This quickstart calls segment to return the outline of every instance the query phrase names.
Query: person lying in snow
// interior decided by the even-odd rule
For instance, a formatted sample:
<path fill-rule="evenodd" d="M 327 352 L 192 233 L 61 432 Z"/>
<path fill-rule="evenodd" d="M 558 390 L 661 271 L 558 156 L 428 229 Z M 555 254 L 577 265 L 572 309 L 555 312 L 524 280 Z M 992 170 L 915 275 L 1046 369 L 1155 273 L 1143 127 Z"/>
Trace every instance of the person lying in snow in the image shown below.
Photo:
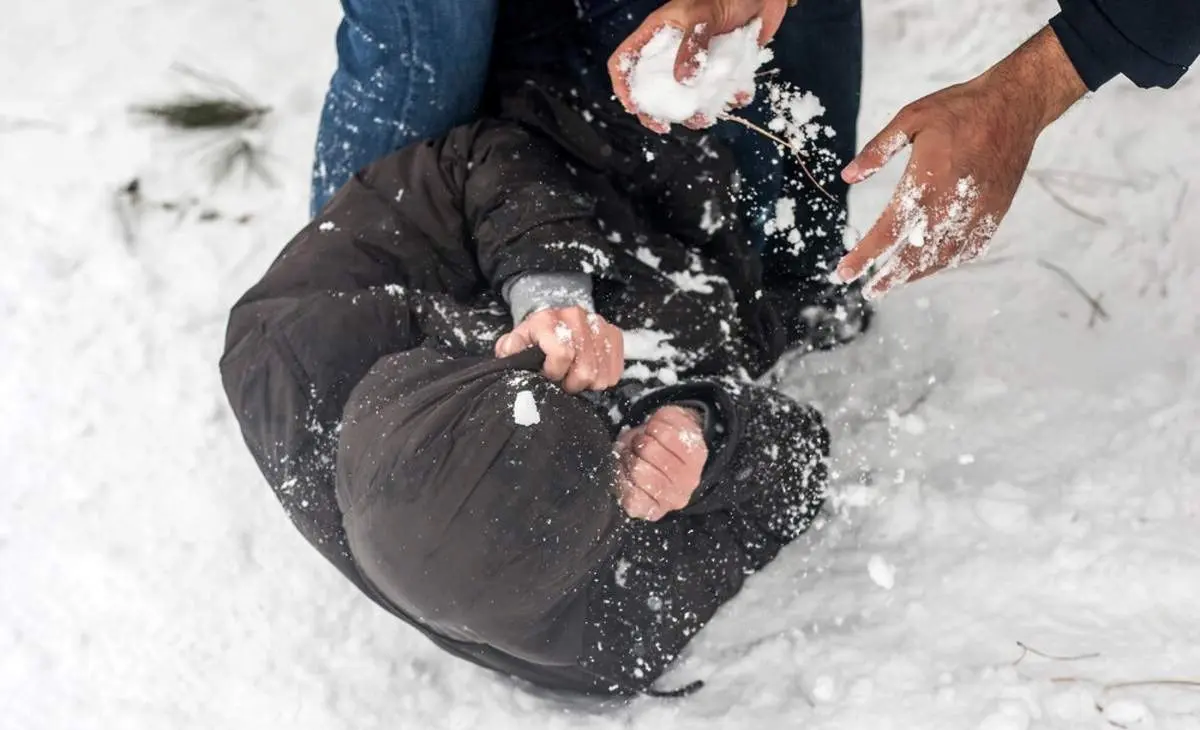
<path fill-rule="evenodd" d="M 604 694 L 646 692 L 686 644 L 742 586 L 812 522 L 822 503 L 829 437 L 816 410 L 754 383 L 787 348 L 829 347 L 854 336 L 862 323 L 843 316 L 840 328 L 812 327 L 812 302 L 789 280 L 763 281 L 759 256 L 745 239 L 728 183 L 734 167 L 728 152 L 699 131 L 655 136 L 610 102 L 588 103 L 548 82 L 524 82 L 503 96 L 499 113 L 383 158 L 351 179 L 232 309 L 220 373 L 248 447 L 294 523 L 313 546 L 369 597 L 454 655 L 549 688 Z"/>

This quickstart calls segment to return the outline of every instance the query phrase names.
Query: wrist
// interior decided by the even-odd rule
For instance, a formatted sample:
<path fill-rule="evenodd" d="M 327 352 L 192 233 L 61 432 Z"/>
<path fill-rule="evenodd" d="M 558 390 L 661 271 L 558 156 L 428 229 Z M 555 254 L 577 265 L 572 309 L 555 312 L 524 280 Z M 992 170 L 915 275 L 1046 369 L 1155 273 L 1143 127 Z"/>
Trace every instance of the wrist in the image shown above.
<path fill-rule="evenodd" d="M 1037 135 L 1086 94 L 1087 88 L 1054 31 L 1047 25 L 1014 51 L 982 75 L 981 80 L 998 85 L 1007 102 L 1027 111 L 1027 119 Z"/>
<path fill-rule="evenodd" d="M 563 309 L 578 306 L 589 312 L 594 312 L 591 277 L 583 273 L 564 272 L 560 273 L 534 273 L 521 275 L 506 284 L 502 293 L 509 305 L 514 323 L 518 324 L 533 313 L 550 309 Z"/>

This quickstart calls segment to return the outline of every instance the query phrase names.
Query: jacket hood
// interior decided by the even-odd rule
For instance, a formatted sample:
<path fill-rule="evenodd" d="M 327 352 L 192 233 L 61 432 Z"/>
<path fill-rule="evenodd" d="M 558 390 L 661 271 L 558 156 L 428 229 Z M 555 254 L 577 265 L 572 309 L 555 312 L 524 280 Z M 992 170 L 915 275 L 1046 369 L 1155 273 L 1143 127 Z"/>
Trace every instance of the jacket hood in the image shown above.
<path fill-rule="evenodd" d="M 591 570 L 614 548 L 615 525 L 625 520 L 612 491 L 617 473 L 609 433 L 592 407 L 531 371 L 540 367 L 542 354 L 534 349 L 509 359 L 451 359 L 424 349 L 383 358 L 352 393 L 338 443 L 337 490 L 349 546 L 366 580 L 390 602 L 422 624 L 452 639 L 489 644 L 521 656 L 531 644 L 544 647 L 544 654 L 522 658 L 541 661 L 569 660 L 578 654 L 578 638 L 561 634 L 568 616 L 582 608 Z"/>

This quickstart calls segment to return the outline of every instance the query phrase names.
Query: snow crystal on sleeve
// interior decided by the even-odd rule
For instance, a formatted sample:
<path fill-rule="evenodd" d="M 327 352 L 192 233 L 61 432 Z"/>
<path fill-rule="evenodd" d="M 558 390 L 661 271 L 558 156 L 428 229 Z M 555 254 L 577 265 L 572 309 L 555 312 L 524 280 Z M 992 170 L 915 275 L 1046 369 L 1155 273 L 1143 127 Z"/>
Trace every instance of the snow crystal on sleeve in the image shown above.
<path fill-rule="evenodd" d="M 522 426 L 531 426 L 540 423 L 540 415 L 533 394 L 530 390 L 521 390 L 516 396 L 513 407 L 513 415 L 515 423 Z"/>

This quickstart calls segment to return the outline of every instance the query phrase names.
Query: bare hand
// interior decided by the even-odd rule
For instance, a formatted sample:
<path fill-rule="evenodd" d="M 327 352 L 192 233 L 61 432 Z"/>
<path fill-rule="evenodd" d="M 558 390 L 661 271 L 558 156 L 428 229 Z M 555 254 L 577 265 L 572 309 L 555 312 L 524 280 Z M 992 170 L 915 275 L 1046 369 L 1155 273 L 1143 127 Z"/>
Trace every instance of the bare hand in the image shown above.
<path fill-rule="evenodd" d="M 633 102 L 628 77 L 632 65 L 645 45 L 662 26 L 669 25 L 683 32 L 683 41 L 675 60 L 674 74 L 677 82 L 685 83 L 695 75 L 699 65 L 699 54 L 707 49 L 711 38 L 741 28 L 755 18 L 763 19 L 758 44 L 763 47 L 775 36 L 787 9 L 787 0 L 670 0 L 649 15 L 609 58 L 608 68 L 615 94 L 627 111 L 637 115 L 642 124 L 655 132 L 666 133 L 670 126 L 639 112 Z M 712 120 L 692 119 L 684 124 L 693 128 L 710 124 Z M 743 106 L 749 99 L 737 100 Z"/>
<path fill-rule="evenodd" d="M 1087 91 L 1052 31 L 1046 28 L 998 65 L 971 81 L 936 92 L 903 108 L 842 172 L 843 180 L 852 184 L 866 180 L 902 148 L 911 145 L 912 154 L 892 201 L 872 228 L 840 262 L 836 274 L 845 283 L 857 278 L 875 261 L 891 250 L 891 256 L 865 288 L 867 298 L 879 297 L 897 285 L 914 281 L 981 256 L 1011 205 L 1040 132 Z"/>
<path fill-rule="evenodd" d="M 695 411 L 679 406 L 664 406 L 654 412 L 645 424 L 628 430 L 620 436 L 617 443 L 620 471 L 618 488 L 621 506 L 633 518 L 657 521 L 670 512 L 687 506 L 699 484 L 708 453 L 700 417 Z"/>
<path fill-rule="evenodd" d="M 590 313 L 581 307 L 544 310 L 531 314 L 511 332 L 503 336 L 495 344 L 496 357 L 506 357 L 536 345 L 545 353 L 544 374 L 550 380 L 561 383 L 565 391 L 573 394 L 588 390 L 604 390 L 617 384 L 624 370 L 623 334 L 620 329 L 610 324 L 600 315 Z"/>

